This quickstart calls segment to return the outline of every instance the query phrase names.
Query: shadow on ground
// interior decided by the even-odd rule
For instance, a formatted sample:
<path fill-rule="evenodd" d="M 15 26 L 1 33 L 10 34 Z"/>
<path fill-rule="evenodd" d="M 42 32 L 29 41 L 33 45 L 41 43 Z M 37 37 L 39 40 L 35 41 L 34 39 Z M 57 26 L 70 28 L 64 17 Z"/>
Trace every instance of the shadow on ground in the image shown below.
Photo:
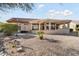
<path fill-rule="evenodd" d="M 43 40 L 47 40 L 48 42 L 59 43 L 60 41 L 59 40 L 51 39 L 46 38 Z"/>
<path fill-rule="evenodd" d="M 29 47 L 21 46 L 25 49 L 28 49 L 33 50 L 33 48 Z"/>
<path fill-rule="evenodd" d="M 20 35 L 16 36 L 9 36 L 9 38 L 14 39 L 28 39 L 36 37 L 35 36 L 23 35 Z"/>

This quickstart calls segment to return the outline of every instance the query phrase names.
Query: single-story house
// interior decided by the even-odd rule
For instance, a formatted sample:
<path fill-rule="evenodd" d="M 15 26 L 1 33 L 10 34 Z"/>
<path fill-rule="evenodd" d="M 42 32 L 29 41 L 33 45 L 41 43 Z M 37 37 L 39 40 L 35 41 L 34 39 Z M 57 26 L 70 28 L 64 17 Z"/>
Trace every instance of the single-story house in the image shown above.
<path fill-rule="evenodd" d="M 18 31 L 23 32 L 27 32 L 38 33 L 36 32 L 41 31 L 48 34 L 68 34 L 70 30 L 68 29 L 70 28 L 69 25 L 71 21 L 72 20 L 64 20 L 50 19 L 37 19 L 23 18 L 12 18 L 8 20 L 7 21 L 7 22 L 13 24 L 17 24 L 19 27 Z"/>

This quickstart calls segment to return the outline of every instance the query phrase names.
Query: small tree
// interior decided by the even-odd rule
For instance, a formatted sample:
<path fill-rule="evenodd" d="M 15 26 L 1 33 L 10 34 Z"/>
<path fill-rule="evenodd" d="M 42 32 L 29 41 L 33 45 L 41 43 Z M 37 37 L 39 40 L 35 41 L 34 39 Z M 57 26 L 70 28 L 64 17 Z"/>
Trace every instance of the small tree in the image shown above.
<path fill-rule="evenodd" d="M 1 27 L 2 31 L 3 29 L 4 35 L 5 35 L 9 36 L 16 32 L 17 32 L 18 28 L 18 26 L 14 24 L 2 24 Z"/>

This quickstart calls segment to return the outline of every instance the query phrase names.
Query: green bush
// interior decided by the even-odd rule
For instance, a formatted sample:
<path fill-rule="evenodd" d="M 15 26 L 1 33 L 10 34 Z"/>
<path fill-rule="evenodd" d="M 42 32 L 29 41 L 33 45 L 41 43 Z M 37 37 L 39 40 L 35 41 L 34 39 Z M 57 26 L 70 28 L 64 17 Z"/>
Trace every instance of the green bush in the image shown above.
<path fill-rule="evenodd" d="M 43 36 L 44 32 L 39 31 L 38 33 L 37 31 L 37 34 L 41 40 L 43 40 Z"/>
<path fill-rule="evenodd" d="M 11 35 L 16 32 L 17 32 L 18 28 L 18 26 L 14 24 L 3 24 L 2 23 L 1 28 L 4 33 L 4 35 L 10 36 Z"/>
<path fill-rule="evenodd" d="M 76 31 L 79 31 L 79 27 L 78 28 L 77 26 Z"/>
<path fill-rule="evenodd" d="M 79 27 L 76 27 L 77 36 L 79 36 Z"/>
<path fill-rule="evenodd" d="M 1 30 L 0 28 L 0 32 L 3 32 L 2 28 Z"/>

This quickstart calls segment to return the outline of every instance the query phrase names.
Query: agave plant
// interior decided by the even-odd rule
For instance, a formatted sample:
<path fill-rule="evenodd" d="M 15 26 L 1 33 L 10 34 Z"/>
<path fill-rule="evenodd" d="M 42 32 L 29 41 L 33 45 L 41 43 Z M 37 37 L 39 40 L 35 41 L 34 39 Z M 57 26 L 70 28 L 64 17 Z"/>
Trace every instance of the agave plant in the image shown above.
<path fill-rule="evenodd" d="M 38 33 L 37 31 L 37 34 L 41 41 L 42 40 L 45 38 L 43 36 L 44 32 L 39 31 Z"/>

